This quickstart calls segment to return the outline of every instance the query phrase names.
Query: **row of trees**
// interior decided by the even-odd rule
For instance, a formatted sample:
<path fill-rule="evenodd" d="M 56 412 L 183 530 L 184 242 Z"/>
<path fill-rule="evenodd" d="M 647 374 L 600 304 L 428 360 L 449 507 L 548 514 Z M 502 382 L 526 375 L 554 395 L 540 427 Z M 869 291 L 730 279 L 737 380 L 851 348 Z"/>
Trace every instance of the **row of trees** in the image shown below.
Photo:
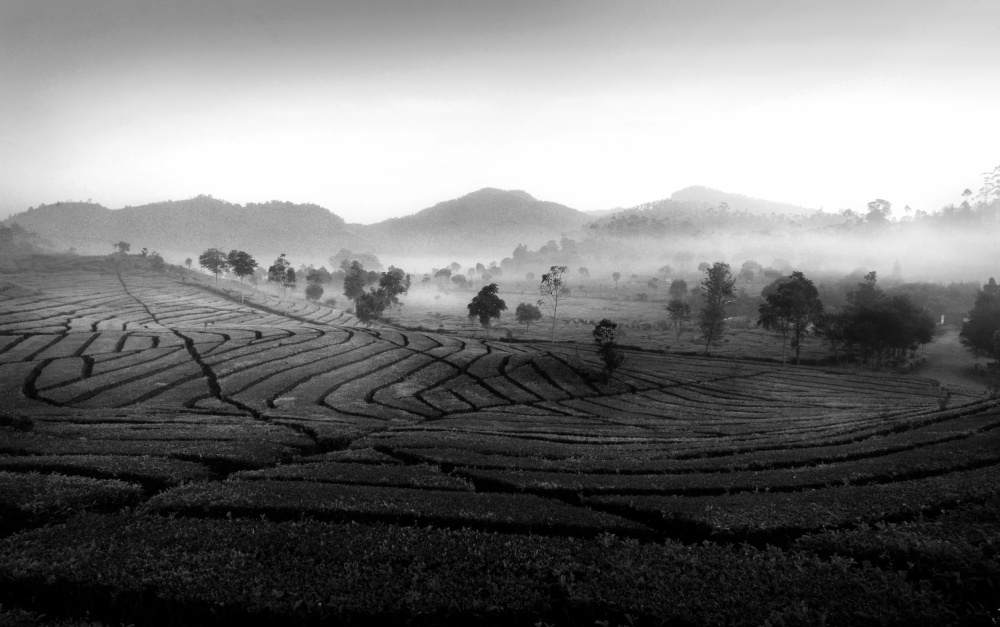
<path fill-rule="evenodd" d="M 811 336 L 823 338 L 829 342 L 835 356 L 839 355 L 838 346 L 845 352 L 855 353 L 860 360 L 875 369 L 903 360 L 920 346 L 932 341 L 935 319 L 924 309 L 914 304 L 908 295 L 903 293 L 888 295 L 878 286 L 876 272 L 870 272 L 847 296 L 847 305 L 835 312 L 826 312 L 816 286 L 802 272 L 794 271 L 789 275 L 776 280 L 762 291 L 763 302 L 757 306 L 757 324 L 780 335 L 782 339 L 782 359 L 784 363 L 788 340 L 795 351 L 795 361 L 799 364 L 802 339 Z M 697 317 L 697 323 L 707 354 L 724 332 L 729 306 L 750 299 L 735 296 L 736 281 L 728 264 L 717 262 L 709 267 L 697 293 L 701 302 Z M 666 307 L 670 321 L 676 327 L 679 338 L 681 326 L 693 317 L 686 284 L 676 280 L 671 286 L 671 301 Z"/>

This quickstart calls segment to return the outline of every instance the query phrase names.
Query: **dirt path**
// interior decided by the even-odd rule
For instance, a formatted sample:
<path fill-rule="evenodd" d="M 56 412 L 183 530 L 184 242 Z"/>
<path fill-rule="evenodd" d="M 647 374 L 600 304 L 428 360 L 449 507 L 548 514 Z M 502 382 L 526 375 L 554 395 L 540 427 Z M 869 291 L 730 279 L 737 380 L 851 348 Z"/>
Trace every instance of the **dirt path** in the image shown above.
<path fill-rule="evenodd" d="M 985 358 L 977 358 L 959 342 L 959 330 L 949 326 L 944 332 L 936 336 L 933 342 L 925 346 L 923 350 L 927 359 L 926 363 L 912 372 L 916 376 L 939 380 L 943 386 L 965 388 L 978 394 L 986 392 L 988 383 L 997 377 L 991 379 L 977 374 L 973 365 L 978 364 L 980 369 L 985 369 L 989 360 Z"/>

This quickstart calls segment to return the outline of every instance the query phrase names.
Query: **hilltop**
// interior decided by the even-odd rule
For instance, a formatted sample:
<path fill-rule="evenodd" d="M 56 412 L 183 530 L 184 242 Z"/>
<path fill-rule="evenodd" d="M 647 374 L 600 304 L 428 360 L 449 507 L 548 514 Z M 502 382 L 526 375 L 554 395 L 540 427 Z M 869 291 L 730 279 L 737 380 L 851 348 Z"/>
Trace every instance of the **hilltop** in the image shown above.
<path fill-rule="evenodd" d="M 508 252 L 520 243 L 532 246 L 540 245 L 565 233 L 574 233 L 592 218 L 584 213 L 554 202 L 539 201 L 525 191 L 485 188 L 456 199 L 446 201 L 408 216 L 391 219 L 366 227 L 365 236 L 371 248 L 381 250 L 391 246 L 393 250 L 417 253 L 432 250 L 446 250 L 450 253 L 482 253 L 484 246 Z"/>
<path fill-rule="evenodd" d="M 700 208 L 717 207 L 724 203 L 729 206 L 730 210 L 740 212 L 745 211 L 751 214 L 775 214 L 798 215 L 814 213 L 814 209 L 798 206 L 793 204 L 755 198 L 743 195 L 726 192 L 702 186 L 690 186 L 674 192 L 669 199 L 675 203 L 694 205 Z"/>
<path fill-rule="evenodd" d="M 342 218 L 317 205 L 274 201 L 243 206 L 205 196 L 185 200 L 162 202 L 114 210 L 92 203 L 60 203 L 40 206 L 10 217 L 5 223 L 15 223 L 53 242 L 56 248 L 75 247 L 79 252 L 110 253 L 112 243 L 122 240 L 132 243 L 134 247 L 156 250 L 169 257 L 192 254 L 210 247 L 247 249 L 264 258 L 268 255 L 294 251 L 330 251 L 355 246 L 357 239 L 352 227 L 346 224 Z"/>

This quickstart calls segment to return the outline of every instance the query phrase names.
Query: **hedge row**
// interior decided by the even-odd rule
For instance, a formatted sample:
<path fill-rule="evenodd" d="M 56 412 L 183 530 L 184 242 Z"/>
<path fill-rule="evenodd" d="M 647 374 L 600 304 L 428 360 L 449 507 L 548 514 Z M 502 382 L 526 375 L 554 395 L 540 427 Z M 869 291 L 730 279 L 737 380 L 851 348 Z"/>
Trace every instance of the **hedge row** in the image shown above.
<path fill-rule="evenodd" d="M 108 478 L 140 483 L 148 489 L 159 489 L 189 481 L 212 479 L 212 474 L 205 466 L 193 462 L 152 456 L 80 455 L 28 455 L 22 456 L 0 455 L 0 470 L 41 472 L 91 476 L 95 478 Z"/>
<path fill-rule="evenodd" d="M 618 516 L 531 495 L 483 493 L 293 481 L 261 480 L 250 481 L 232 480 L 224 482 L 189 484 L 160 493 L 148 501 L 148 506 L 154 511 L 213 517 L 234 516 L 256 517 L 262 515 L 278 520 L 292 520 L 308 517 L 332 521 L 380 521 L 404 524 L 429 524 L 458 527 L 469 526 L 488 530 L 551 534 L 594 535 L 607 531 L 634 536 L 651 536 L 647 527 Z"/>
<path fill-rule="evenodd" d="M 583 503 L 609 511 L 639 517 L 668 534 L 686 537 L 783 543 L 802 534 L 828 528 L 844 527 L 858 523 L 893 522 L 911 519 L 924 513 L 934 513 L 964 502 L 979 502 L 1000 493 L 1000 465 L 952 473 L 924 479 L 860 486 L 848 486 L 789 493 L 745 493 L 707 497 L 660 496 L 604 496 L 584 497 Z"/>
<path fill-rule="evenodd" d="M 637 474 L 593 474 L 558 472 L 521 471 L 515 469 L 493 470 L 459 469 L 456 474 L 515 491 L 597 494 L 617 493 L 640 494 L 704 495 L 762 491 L 796 491 L 840 485 L 862 485 L 870 483 L 884 483 L 943 474 L 951 471 L 1000 464 L 1000 430 L 975 437 L 965 438 L 860 460 L 773 470 L 641 475 Z"/>
<path fill-rule="evenodd" d="M 445 490 L 474 491 L 473 485 L 459 477 L 442 473 L 437 466 L 425 465 L 382 465 L 328 462 L 280 465 L 272 468 L 235 473 L 231 478 L 247 480 L 269 479 L 282 480 L 297 480 L 335 483 L 406 487 Z"/>
<path fill-rule="evenodd" d="M 34 433 L 17 432 L 10 429 L 0 429 L 0 454 L 25 455 L 89 455 L 112 456 L 160 456 L 206 464 L 222 472 L 258 468 L 274 464 L 291 458 L 303 449 L 289 447 L 283 443 L 261 438 L 249 438 L 235 441 L 219 440 L 96 440 L 57 438 Z"/>
<path fill-rule="evenodd" d="M 0 595 L 15 595 L 77 617 L 87 611 L 108 623 L 285 625 L 348 622 L 352 624 L 595 624 L 749 625 L 778 624 L 875 625 L 959 625 L 962 618 L 934 592 L 912 584 L 895 572 L 853 565 L 846 560 L 823 561 L 808 554 L 710 545 L 686 546 L 671 542 L 643 544 L 606 535 L 592 539 L 537 537 L 412 527 L 325 524 L 313 521 L 270 523 L 254 520 L 195 520 L 123 515 L 82 515 L 59 527 L 41 529 L 7 539 L 0 548 Z"/>
<path fill-rule="evenodd" d="M 141 486 L 116 480 L 107 480 L 51 474 L 23 473 L 0 471 L 0 536 L 19 529 L 60 519 L 76 511 L 87 510 L 109 511 L 138 502 L 142 494 Z"/>

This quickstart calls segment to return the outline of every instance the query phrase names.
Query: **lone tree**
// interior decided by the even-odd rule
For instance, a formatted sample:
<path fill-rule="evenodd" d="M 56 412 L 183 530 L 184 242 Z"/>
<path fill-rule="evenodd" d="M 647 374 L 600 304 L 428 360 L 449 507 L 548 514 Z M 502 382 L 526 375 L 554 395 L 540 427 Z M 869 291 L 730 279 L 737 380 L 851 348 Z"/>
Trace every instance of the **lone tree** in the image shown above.
<path fill-rule="evenodd" d="M 569 295 L 569 290 L 562 277 L 567 270 L 567 266 L 551 266 L 550 271 L 542 276 L 539 288 L 539 293 L 543 296 L 537 303 L 539 307 L 546 307 L 551 313 L 552 321 L 550 341 L 554 341 L 554 333 L 557 317 L 557 313 L 559 301 Z"/>
<path fill-rule="evenodd" d="M 193 261 L 191 257 L 185 259 L 185 265 L 189 268 L 191 268 Z"/>
<path fill-rule="evenodd" d="M 758 323 L 766 329 L 778 332 L 782 335 L 782 363 L 785 364 L 785 340 L 789 332 L 792 334 L 792 342 L 796 352 L 796 365 L 799 365 L 801 340 L 803 336 L 808 334 L 810 328 L 816 329 L 821 326 L 824 314 L 823 305 L 819 298 L 818 291 L 812 281 L 804 277 L 803 273 L 796 271 L 780 283 L 773 292 L 767 295 L 766 302 L 760 306 Z"/>
<path fill-rule="evenodd" d="M 493 283 L 484 286 L 468 305 L 469 319 L 478 318 L 481 325 L 489 334 L 492 319 L 499 319 L 503 311 L 507 310 L 506 302 L 497 296 L 498 288 L 497 284 Z"/>
<path fill-rule="evenodd" d="M 624 362 L 625 357 L 618 348 L 618 341 L 625 336 L 625 330 L 616 323 L 608 319 L 602 319 L 595 327 L 592 333 L 595 343 L 598 347 L 598 353 L 604 365 L 604 378 L 605 382 L 609 381 L 613 373 Z"/>
<path fill-rule="evenodd" d="M 665 308 L 667 310 L 669 319 L 675 328 L 678 342 L 680 340 L 682 325 L 691 319 L 692 314 L 691 305 L 680 298 L 673 298 Z"/>
<path fill-rule="evenodd" d="M 529 303 L 520 303 L 515 310 L 515 317 L 518 323 L 525 324 L 526 328 L 529 327 L 532 322 L 536 322 L 542 318 L 542 313 L 538 307 Z"/>
<path fill-rule="evenodd" d="M 286 258 L 285 253 L 281 253 L 274 263 L 268 269 L 268 282 L 276 283 L 281 285 L 283 289 L 283 297 L 285 296 L 289 287 L 294 287 L 296 280 L 294 269 L 291 267 L 291 263 Z"/>
<path fill-rule="evenodd" d="M 258 264 L 252 256 L 244 251 L 239 251 L 234 249 L 230 251 L 227 257 L 227 263 L 231 270 L 240 279 L 241 293 L 241 305 L 244 301 L 243 288 L 243 282 L 246 277 L 253 276 Z"/>
<path fill-rule="evenodd" d="M 674 299 L 684 299 L 688 294 L 688 286 L 685 280 L 681 279 L 676 279 L 672 281 L 668 291 L 671 298 Z"/>
<path fill-rule="evenodd" d="M 700 285 L 704 303 L 698 316 L 698 323 L 706 343 L 706 354 L 708 354 L 711 343 L 720 337 L 724 329 L 724 323 L 726 315 L 725 308 L 729 298 L 733 296 L 735 284 L 729 265 L 722 262 L 715 262 L 712 266 L 706 269 L 706 277 Z"/>
<path fill-rule="evenodd" d="M 215 281 L 217 287 L 219 275 L 228 270 L 229 266 L 227 254 L 220 249 L 216 248 L 209 248 L 201 253 L 199 257 L 199 265 L 215 275 L 216 281 Z"/>
<path fill-rule="evenodd" d="M 124 241 L 120 241 L 111 245 L 112 247 L 117 250 L 120 254 L 125 255 L 130 251 L 130 243 Z"/>
<path fill-rule="evenodd" d="M 612 277 L 615 283 L 616 289 L 617 291 L 618 287 L 618 283 L 621 277 L 621 273 L 616 271 L 612 274 Z"/>
<path fill-rule="evenodd" d="M 990 278 L 981 290 L 977 293 L 973 309 L 969 312 L 967 321 L 963 323 L 960 338 L 961 343 L 975 354 L 986 354 L 1000 360 L 1000 313 L 1000 286 L 996 282 L 994 278 Z"/>

